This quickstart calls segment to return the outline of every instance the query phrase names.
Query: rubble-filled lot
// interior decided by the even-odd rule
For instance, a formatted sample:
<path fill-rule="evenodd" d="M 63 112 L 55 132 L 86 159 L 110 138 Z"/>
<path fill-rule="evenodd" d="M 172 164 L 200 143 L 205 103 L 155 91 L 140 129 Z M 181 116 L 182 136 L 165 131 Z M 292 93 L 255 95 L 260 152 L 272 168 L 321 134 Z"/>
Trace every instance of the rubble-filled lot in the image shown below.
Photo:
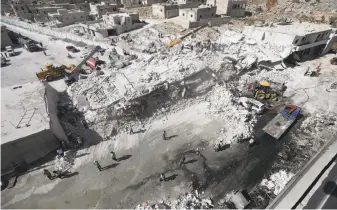
<path fill-rule="evenodd" d="M 108 49 L 103 57 L 108 62 L 100 74 L 93 74 L 71 85 L 67 91 L 71 101 L 81 113 L 90 128 L 98 133 L 103 141 L 95 145 L 78 151 L 72 158 L 72 169 L 80 174 L 68 179 L 49 181 L 37 170 L 19 178 L 17 186 L 2 192 L 2 208 L 9 208 L 162 208 L 211 208 L 231 208 L 230 197 L 236 191 L 246 189 L 251 193 L 253 200 L 251 208 L 262 208 L 281 191 L 284 186 L 325 143 L 336 137 L 337 92 L 326 91 L 335 80 L 337 73 L 329 62 L 331 54 L 312 61 L 308 61 L 295 68 L 263 68 L 260 63 L 280 59 L 279 51 L 271 49 L 261 50 L 269 45 L 245 38 L 242 28 L 226 26 L 203 29 L 169 50 L 165 45 L 183 33 L 188 33 L 180 28 L 169 23 L 151 26 L 136 33 L 121 35 L 117 50 Z M 259 116 L 236 103 L 239 96 L 247 91 L 247 85 L 257 80 L 266 80 L 286 84 L 288 88 L 281 100 L 273 103 L 267 113 Z M 261 130 L 276 114 L 282 107 L 282 103 L 293 103 L 303 108 L 303 116 L 280 141 L 276 141 Z M 304 73 L 307 67 L 321 63 L 322 71 L 320 77 L 305 77 Z M 63 123 L 66 129 L 79 132 L 84 129 L 80 125 Z M 94 160 L 99 160 L 102 166 L 111 166 L 108 170 L 99 172 L 93 164 Z M 114 163 L 108 153 L 114 149 L 122 161 Z M 159 182 L 159 174 L 164 172 L 169 181 Z M 214 147 L 219 143 L 225 150 L 214 153 Z M 247 145 L 250 139 L 258 142 L 254 148 Z M 171 138 L 166 141 L 162 139 L 164 129 Z M 178 165 L 182 157 L 186 158 L 185 164 Z M 158 37 L 159 32 L 163 34 L 163 38 Z M 130 134 L 131 127 L 136 134 Z M 82 97 L 88 100 L 83 103 Z"/>

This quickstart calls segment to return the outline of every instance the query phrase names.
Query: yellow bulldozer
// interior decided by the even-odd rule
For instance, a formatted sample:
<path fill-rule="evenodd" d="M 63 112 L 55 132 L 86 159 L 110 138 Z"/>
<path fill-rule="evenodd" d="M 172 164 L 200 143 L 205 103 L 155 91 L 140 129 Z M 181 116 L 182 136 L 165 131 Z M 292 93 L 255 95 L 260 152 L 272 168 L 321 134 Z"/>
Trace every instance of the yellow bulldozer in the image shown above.
<path fill-rule="evenodd" d="M 282 96 L 284 91 L 287 89 L 287 88 L 283 82 L 283 84 L 275 83 L 271 83 L 267 81 L 258 81 L 260 82 L 256 82 L 250 85 L 250 89 L 252 89 L 253 93 L 255 99 L 263 100 L 265 99 L 278 100 L 279 96 Z"/>
<path fill-rule="evenodd" d="M 60 77 L 65 76 L 65 75 L 67 71 L 65 70 L 72 71 L 75 67 L 74 63 L 67 67 L 68 66 L 62 65 L 57 67 L 52 64 L 46 64 L 44 69 L 41 68 L 41 71 L 37 73 L 36 74 L 39 80 L 53 81 L 55 79 Z"/>

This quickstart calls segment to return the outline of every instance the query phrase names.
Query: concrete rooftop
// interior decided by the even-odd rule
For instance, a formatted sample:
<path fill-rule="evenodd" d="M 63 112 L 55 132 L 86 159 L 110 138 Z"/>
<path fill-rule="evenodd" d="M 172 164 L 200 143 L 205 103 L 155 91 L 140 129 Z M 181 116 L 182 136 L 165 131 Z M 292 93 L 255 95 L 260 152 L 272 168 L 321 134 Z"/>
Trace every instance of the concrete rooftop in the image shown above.
<path fill-rule="evenodd" d="M 305 22 L 302 23 L 296 22 L 293 23 L 289 25 L 280 25 L 274 24 L 274 27 L 256 27 L 256 29 L 277 33 L 280 33 L 292 35 L 296 35 L 303 36 L 303 35 L 321 31 L 328 30 L 332 28 L 329 25 L 325 24 L 317 24 Z"/>
<path fill-rule="evenodd" d="M 46 110 L 44 99 L 44 87 L 42 83 L 38 82 L 33 82 L 22 85 L 7 87 L 1 89 L 1 126 L 2 130 L 1 137 L 1 144 L 16 140 L 23 137 L 31 135 L 45 129 L 49 129 L 49 119 Z M 21 88 L 13 89 L 15 87 L 19 87 L 22 86 Z M 16 126 L 20 126 L 20 128 L 16 128 Z M 26 126 L 27 123 L 30 126 Z"/>

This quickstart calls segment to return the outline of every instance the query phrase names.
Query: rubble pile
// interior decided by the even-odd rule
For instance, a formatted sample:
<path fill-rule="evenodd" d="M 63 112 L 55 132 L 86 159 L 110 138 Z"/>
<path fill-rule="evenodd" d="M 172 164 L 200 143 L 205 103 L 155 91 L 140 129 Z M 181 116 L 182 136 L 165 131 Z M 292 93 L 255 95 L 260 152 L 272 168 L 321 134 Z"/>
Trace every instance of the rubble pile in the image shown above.
<path fill-rule="evenodd" d="M 57 157 L 56 155 L 56 158 L 54 162 L 54 165 L 55 171 L 59 171 L 63 172 L 69 170 L 71 167 L 71 165 L 66 156 L 63 157 L 58 155 Z"/>
<path fill-rule="evenodd" d="M 199 194 L 197 193 L 187 193 L 185 194 L 180 196 L 178 199 L 170 201 L 164 201 L 160 203 L 151 204 L 151 202 L 146 202 L 142 205 L 138 205 L 135 209 L 164 209 L 160 206 L 167 207 L 170 209 L 212 209 L 214 205 L 213 204 L 212 200 L 209 198 L 201 198 Z"/>
<path fill-rule="evenodd" d="M 116 119 L 116 109 L 115 104 L 122 100 L 124 104 L 131 100 L 138 98 L 157 90 L 160 85 L 167 84 L 174 100 L 186 97 L 192 99 L 206 94 L 210 89 L 212 93 L 206 99 L 209 103 L 210 113 L 214 116 L 228 121 L 228 125 L 236 124 L 240 127 L 235 129 L 226 125 L 221 133 L 221 137 L 218 141 L 224 143 L 238 142 L 251 138 L 255 121 L 254 117 L 250 116 L 249 112 L 235 105 L 231 101 L 233 97 L 226 87 L 218 87 L 213 90 L 210 88 L 216 83 L 231 81 L 233 77 L 237 77 L 242 70 L 253 68 L 258 61 L 266 57 L 265 53 L 256 54 L 257 47 L 252 47 L 252 41 L 247 42 L 241 33 L 229 29 L 225 30 L 227 37 L 217 35 L 213 37 L 197 37 L 186 41 L 169 49 L 165 46 L 164 41 L 167 37 L 150 40 L 143 34 L 154 35 L 164 28 L 169 28 L 169 26 L 156 25 L 153 27 L 149 27 L 134 35 L 125 37 L 124 41 L 130 45 L 130 49 L 123 55 L 113 49 L 110 54 L 110 60 L 107 64 L 110 68 L 102 69 L 105 75 L 89 75 L 86 80 L 80 80 L 67 90 L 75 105 L 79 97 L 85 97 L 89 105 L 84 114 L 86 119 L 102 137 L 107 138 L 118 129 Z M 186 79 L 206 68 L 211 78 L 202 77 Z M 170 28 L 173 33 L 177 32 L 177 28 Z M 209 34 L 208 29 L 202 33 Z M 176 86 L 170 84 L 182 83 Z M 173 97 L 174 94 L 180 97 Z M 190 45 L 187 50 L 186 45 Z"/>
<path fill-rule="evenodd" d="M 278 195 L 282 190 L 285 186 L 291 179 L 294 175 L 293 173 L 288 173 L 284 170 L 280 170 L 280 171 L 273 174 L 268 178 L 270 179 L 263 179 L 261 183 L 261 186 L 263 186 L 267 188 L 268 190 L 273 192 L 275 194 L 273 195 Z"/>
<path fill-rule="evenodd" d="M 244 140 L 252 138 L 253 134 L 253 127 L 256 121 L 256 117 L 249 112 L 249 111 L 238 105 L 235 102 L 237 99 L 233 96 L 231 92 L 223 86 L 217 86 L 209 95 L 206 100 L 208 103 L 209 113 L 215 117 L 219 117 L 225 120 L 226 124 L 222 130 L 219 138 L 217 143 L 224 143 L 226 144 L 237 143 Z"/>
<path fill-rule="evenodd" d="M 334 128 L 336 127 L 337 117 L 336 115 L 331 115 L 333 114 L 328 115 L 324 115 L 316 114 L 315 116 L 311 116 L 306 119 L 301 125 L 300 129 L 304 132 L 308 134 L 313 135 L 320 131 L 327 130 L 329 127 Z"/>
<path fill-rule="evenodd" d="M 131 55 L 129 54 L 125 51 L 124 52 L 123 51 L 124 55 L 119 55 L 115 49 L 116 48 L 112 48 L 112 49 L 109 53 L 108 58 L 109 56 L 109 60 L 110 68 L 114 68 L 119 69 L 127 66 L 131 64 L 131 60 L 132 61 L 138 58 L 138 56 L 134 54 Z"/>

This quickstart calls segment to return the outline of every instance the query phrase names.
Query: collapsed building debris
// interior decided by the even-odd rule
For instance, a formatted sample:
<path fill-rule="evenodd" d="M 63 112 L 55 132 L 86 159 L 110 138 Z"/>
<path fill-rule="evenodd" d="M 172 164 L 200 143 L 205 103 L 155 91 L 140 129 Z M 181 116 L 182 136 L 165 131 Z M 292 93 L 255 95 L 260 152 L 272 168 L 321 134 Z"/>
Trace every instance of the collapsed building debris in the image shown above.
<path fill-rule="evenodd" d="M 185 193 L 175 200 L 167 200 L 163 201 L 160 203 L 151 202 L 149 201 L 142 204 L 137 205 L 135 209 L 163 209 L 166 207 L 174 209 L 212 209 L 214 205 L 213 204 L 212 200 L 209 198 L 202 198 L 202 196 L 197 192 L 195 193 Z"/>
<path fill-rule="evenodd" d="M 270 179 L 264 179 L 262 180 L 261 185 L 265 187 L 276 195 L 278 195 L 294 175 L 295 174 L 289 173 L 285 172 L 287 171 L 281 170 L 278 172 L 273 174 L 268 178 Z"/>

